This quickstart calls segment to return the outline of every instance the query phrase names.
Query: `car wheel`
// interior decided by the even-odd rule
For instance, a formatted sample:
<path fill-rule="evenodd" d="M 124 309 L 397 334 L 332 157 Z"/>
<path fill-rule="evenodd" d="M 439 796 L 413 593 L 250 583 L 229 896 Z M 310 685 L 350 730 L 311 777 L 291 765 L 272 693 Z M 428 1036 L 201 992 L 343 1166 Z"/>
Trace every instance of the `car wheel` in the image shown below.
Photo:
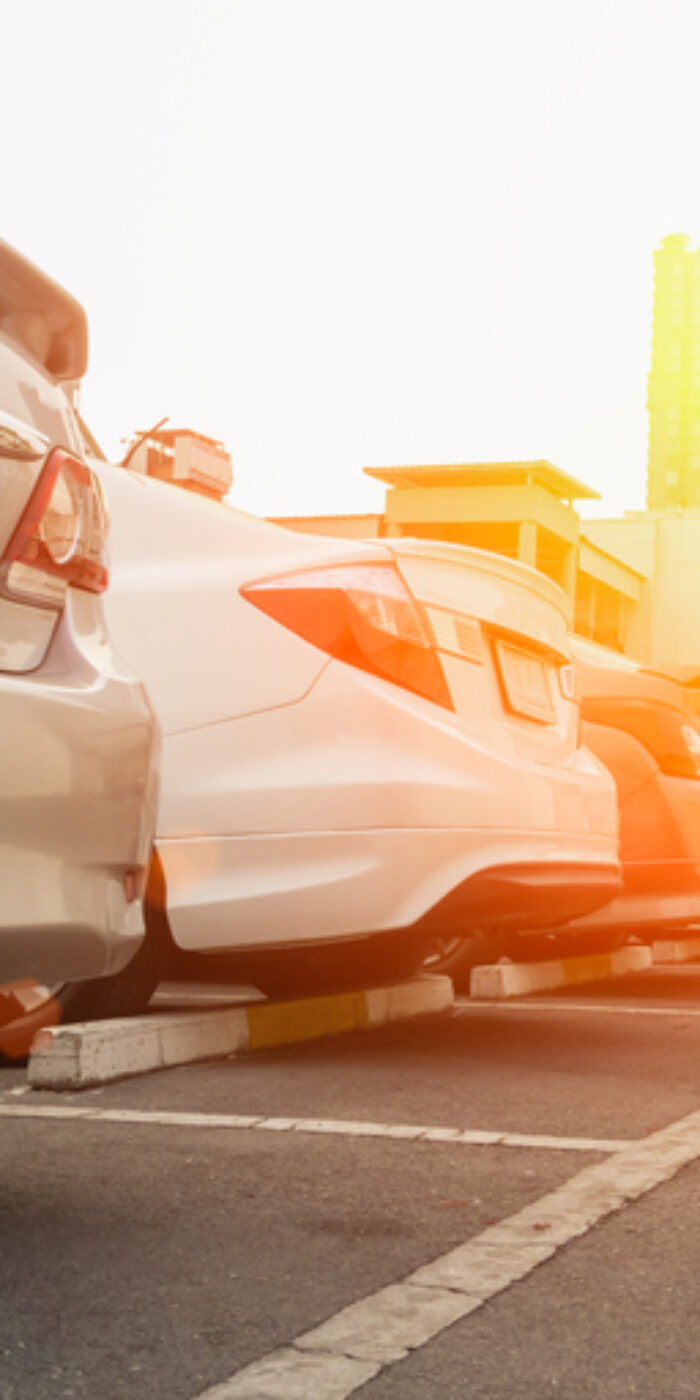
<path fill-rule="evenodd" d="M 167 971 L 171 956 L 172 944 L 165 907 L 165 886 L 162 868 L 158 855 L 154 853 L 150 866 L 145 904 L 146 933 L 134 957 L 117 975 L 80 982 L 69 982 L 50 989 L 45 999 L 30 1011 L 0 1029 L 0 1055 L 13 1061 L 25 1058 L 29 1053 L 34 1035 L 42 1028 L 55 1025 L 133 1015 L 145 1009 L 156 987 Z"/>
<path fill-rule="evenodd" d="M 465 936 L 452 935 L 436 936 L 431 940 L 423 965 L 425 971 L 447 975 L 452 979 L 455 990 L 469 994 L 471 972 L 477 966 L 496 962 L 508 952 L 508 943 L 503 935 L 497 934 L 488 935 L 475 932 Z"/>

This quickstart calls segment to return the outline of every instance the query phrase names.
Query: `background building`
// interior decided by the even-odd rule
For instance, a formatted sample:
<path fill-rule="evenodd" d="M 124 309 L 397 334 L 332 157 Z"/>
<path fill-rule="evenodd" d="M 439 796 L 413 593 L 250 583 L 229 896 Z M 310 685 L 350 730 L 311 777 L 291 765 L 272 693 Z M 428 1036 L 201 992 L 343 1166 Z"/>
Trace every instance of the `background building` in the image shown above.
<path fill-rule="evenodd" d="M 586 522 L 586 532 L 594 542 L 637 571 L 645 580 L 637 606 L 628 610 L 624 632 L 624 651 L 653 668 L 678 670 L 695 674 L 700 672 L 700 509 L 680 512 L 663 511 L 627 512 L 623 518 Z"/>
<path fill-rule="evenodd" d="M 700 250 L 690 250 L 686 235 L 672 235 L 665 238 L 654 255 L 655 270 L 653 314 L 652 353 L 647 402 L 649 422 L 647 491 L 647 506 L 652 509 L 700 507 Z"/>
<path fill-rule="evenodd" d="M 647 511 L 626 513 L 622 518 L 581 522 L 574 502 L 596 500 L 598 494 L 547 461 L 500 462 L 365 469 L 387 487 L 384 512 L 380 515 L 286 518 L 278 522 L 296 530 L 357 537 L 409 535 L 460 542 L 508 555 L 537 568 L 558 582 L 570 599 L 573 631 L 626 653 L 650 667 L 700 673 L 700 250 L 691 250 L 686 235 L 669 235 L 654 253 L 655 272 L 651 369 L 648 378 L 649 433 Z"/>

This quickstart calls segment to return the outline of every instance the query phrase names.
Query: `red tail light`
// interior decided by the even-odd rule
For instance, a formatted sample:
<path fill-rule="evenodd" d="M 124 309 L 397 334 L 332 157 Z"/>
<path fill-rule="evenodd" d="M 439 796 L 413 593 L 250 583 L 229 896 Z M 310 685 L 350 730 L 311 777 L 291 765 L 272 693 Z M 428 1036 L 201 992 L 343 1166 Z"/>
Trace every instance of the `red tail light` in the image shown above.
<path fill-rule="evenodd" d="M 242 596 L 293 632 L 337 659 L 384 678 L 445 708 L 454 708 L 427 617 L 392 564 L 333 565 L 269 579 L 241 587 Z"/>
<path fill-rule="evenodd" d="M 106 587 L 108 578 L 104 554 L 107 531 L 107 516 L 99 480 L 89 467 L 60 448 L 50 453 L 19 523 L 0 561 L 0 591 L 11 598 L 41 606 L 60 607 L 68 585 L 100 593 Z"/>

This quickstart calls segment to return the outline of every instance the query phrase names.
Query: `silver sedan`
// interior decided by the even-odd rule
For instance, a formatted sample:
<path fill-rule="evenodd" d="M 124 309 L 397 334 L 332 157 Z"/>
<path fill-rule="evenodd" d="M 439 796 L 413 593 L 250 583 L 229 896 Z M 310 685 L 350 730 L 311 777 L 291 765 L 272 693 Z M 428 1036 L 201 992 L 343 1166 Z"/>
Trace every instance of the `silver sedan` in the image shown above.
<path fill-rule="evenodd" d="M 109 583 L 107 552 L 108 518 L 99 481 L 84 461 L 68 387 L 84 374 L 87 354 L 86 320 L 80 305 L 7 245 L 0 244 L 0 981 L 30 975 L 53 984 L 107 977 L 111 983 L 140 950 L 144 934 L 143 899 L 150 857 L 157 796 L 159 745 L 157 725 L 142 684 L 115 659 L 104 623 L 103 594 Z"/>

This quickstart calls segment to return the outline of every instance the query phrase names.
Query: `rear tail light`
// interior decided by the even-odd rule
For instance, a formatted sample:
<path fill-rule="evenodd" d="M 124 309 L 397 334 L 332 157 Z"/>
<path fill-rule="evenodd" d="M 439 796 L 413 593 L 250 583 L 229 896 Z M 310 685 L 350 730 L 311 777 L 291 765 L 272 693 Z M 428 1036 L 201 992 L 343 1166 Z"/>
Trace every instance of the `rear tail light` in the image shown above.
<path fill-rule="evenodd" d="M 50 453 L 19 523 L 0 561 L 0 592 L 10 598 L 40 606 L 60 608 L 67 588 L 73 586 L 95 592 L 104 591 L 108 578 L 105 557 L 107 515 L 99 480 L 89 467 L 60 448 Z"/>
<path fill-rule="evenodd" d="M 682 712 L 661 703 L 623 699 L 619 700 L 606 697 L 585 697 L 582 703 L 583 720 L 618 728 L 630 734 L 644 746 L 656 761 L 665 775 L 700 779 L 700 734 Z"/>
<path fill-rule="evenodd" d="M 334 658 L 381 677 L 446 708 L 454 708 L 427 617 L 392 564 L 353 564 L 327 566 L 269 579 L 241 587 L 241 595 L 278 622 Z"/>
<path fill-rule="evenodd" d="M 695 769 L 695 776 L 700 777 L 700 734 L 695 726 L 690 723 L 683 723 L 681 727 L 681 732 L 691 760 Z"/>

